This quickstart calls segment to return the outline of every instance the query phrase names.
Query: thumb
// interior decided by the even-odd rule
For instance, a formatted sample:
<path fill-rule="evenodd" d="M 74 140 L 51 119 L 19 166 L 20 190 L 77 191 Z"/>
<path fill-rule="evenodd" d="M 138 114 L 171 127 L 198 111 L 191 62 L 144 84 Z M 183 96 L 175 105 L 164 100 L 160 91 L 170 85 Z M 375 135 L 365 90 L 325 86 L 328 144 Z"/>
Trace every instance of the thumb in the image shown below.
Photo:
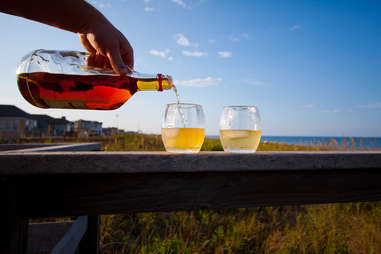
<path fill-rule="evenodd" d="M 89 53 L 90 54 L 95 54 L 96 52 L 96 51 L 87 38 L 88 37 L 84 34 L 79 34 L 80 41 L 83 46 Z"/>
<path fill-rule="evenodd" d="M 111 66 L 114 71 L 114 72 L 124 75 L 122 74 L 126 74 L 129 72 L 125 64 L 124 63 L 119 50 L 112 50 L 107 53 L 107 58 L 109 59 Z"/>

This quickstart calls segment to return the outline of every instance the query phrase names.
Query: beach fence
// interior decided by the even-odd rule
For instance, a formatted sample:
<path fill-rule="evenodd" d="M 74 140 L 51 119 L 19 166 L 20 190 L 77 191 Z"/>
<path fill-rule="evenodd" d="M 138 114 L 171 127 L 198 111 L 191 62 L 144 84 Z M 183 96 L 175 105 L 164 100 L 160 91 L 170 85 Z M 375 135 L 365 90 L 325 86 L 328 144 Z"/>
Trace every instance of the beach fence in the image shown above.
<path fill-rule="evenodd" d="M 33 246 L 49 245 L 44 253 L 98 253 L 99 225 L 99 215 L 132 212 L 147 212 L 252 207 L 260 206 L 314 204 L 344 202 L 381 201 L 381 151 L 337 152 L 258 152 L 254 154 L 233 154 L 221 152 L 203 152 L 196 154 L 171 154 L 163 152 L 115 152 L 83 151 L 100 149 L 100 144 L 79 144 L 70 148 L 61 145 L 62 151 L 54 146 L 23 148 L 25 150 L 9 149 L 0 153 L 0 183 L 3 200 L 0 253 L 33 253 Z M 50 225 L 37 226 L 28 223 L 28 219 L 77 216 L 74 222 L 54 223 Z M 46 235 L 58 235 L 54 241 L 47 240 Z"/>

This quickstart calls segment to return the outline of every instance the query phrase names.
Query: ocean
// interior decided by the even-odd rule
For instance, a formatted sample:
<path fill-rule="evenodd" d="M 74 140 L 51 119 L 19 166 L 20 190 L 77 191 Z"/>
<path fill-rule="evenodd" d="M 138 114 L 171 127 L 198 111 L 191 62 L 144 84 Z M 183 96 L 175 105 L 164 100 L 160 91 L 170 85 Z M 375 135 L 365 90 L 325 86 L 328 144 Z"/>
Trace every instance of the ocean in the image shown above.
<path fill-rule="evenodd" d="M 339 149 L 343 148 L 355 150 L 369 150 L 367 149 L 376 150 L 381 150 L 381 137 L 324 137 L 302 136 L 261 136 L 261 142 L 281 142 L 289 144 L 308 145 L 330 145 Z M 208 138 L 219 138 L 219 136 L 208 136 Z"/>

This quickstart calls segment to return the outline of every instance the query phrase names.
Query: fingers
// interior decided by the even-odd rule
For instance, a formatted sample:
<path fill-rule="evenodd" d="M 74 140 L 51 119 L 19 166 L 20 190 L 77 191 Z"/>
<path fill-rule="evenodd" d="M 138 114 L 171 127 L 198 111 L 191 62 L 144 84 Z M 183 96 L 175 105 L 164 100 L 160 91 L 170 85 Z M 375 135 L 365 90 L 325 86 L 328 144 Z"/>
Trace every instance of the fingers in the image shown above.
<path fill-rule="evenodd" d="M 123 60 L 118 61 L 118 53 L 113 54 L 115 55 L 109 54 L 108 53 L 106 57 L 100 53 L 89 53 L 91 54 L 87 57 L 86 64 L 89 66 L 97 67 L 102 68 L 109 69 L 113 69 L 114 72 L 122 74 L 126 74 L 130 72 L 126 67 L 123 62 Z M 114 60 L 114 64 L 112 64 L 113 59 L 117 59 L 117 60 Z M 121 59 L 120 55 L 119 53 L 119 58 Z M 123 67 L 124 68 L 126 69 L 124 71 Z"/>
<path fill-rule="evenodd" d="M 95 59 L 95 66 L 98 67 L 103 68 L 105 65 L 105 59 L 107 59 L 103 56 L 99 54 L 96 54 Z"/>
<path fill-rule="evenodd" d="M 95 54 L 96 52 L 96 51 L 91 44 L 87 38 L 88 37 L 84 34 L 79 34 L 80 41 L 84 48 L 91 54 Z"/>
<path fill-rule="evenodd" d="M 127 39 L 124 38 L 124 35 L 121 44 L 121 50 L 122 58 L 125 64 L 132 70 L 133 70 L 134 65 L 134 61 L 133 50 L 130 44 Z"/>
<path fill-rule="evenodd" d="M 86 60 L 86 64 L 89 66 L 96 66 L 96 54 L 92 53 L 90 53 Z"/>
<path fill-rule="evenodd" d="M 100 68 L 107 69 L 112 69 L 112 67 L 109 60 L 106 56 L 100 55 L 102 54 L 97 53 L 95 59 L 95 66 Z"/>
<path fill-rule="evenodd" d="M 104 57 L 105 61 L 104 66 L 104 68 L 108 69 L 112 69 L 112 67 L 108 58 L 106 57 Z"/>
<path fill-rule="evenodd" d="M 86 64 L 89 66 L 96 66 L 96 51 L 92 46 L 87 37 L 85 34 L 79 34 L 80 41 L 83 46 L 89 53 L 89 55 L 86 60 Z"/>
<path fill-rule="evenodd" d="M 110 36 L 103 31 L 95 33 L 83 34 L 78 35 L 83 46 L 89 53 L 87 60 L 87 65 L 101 68 L 105 68 L 112 69 L 116 73 L 123 75 L 132 72 L 134 64 L 133 50 L 130 44 L 126 38 L 118 31 L 114 29 L 114 34 L 112 30 L 107 32 L 112 34 Z"/>
<path fill-rule="evenodd" d="M 114 72 L 118 73 L 122 75 L 126 74 L 130 72 L 124 63 L 124 62 L 121 56 L 120 51 L 118 48 L 111 48 L 109 52 L 107 54 L 107 58 L 109 59 L 111 66 L 114 71 Z"/>
<path fill-rule="evenodd" d="M 132 55 L 129 51 L 129 53 L 124 54 L 123 53 L 122 58 L 124 62 L 130 69 L 131 70 L 133 70 L 134 66 L 134 60 Z"/>

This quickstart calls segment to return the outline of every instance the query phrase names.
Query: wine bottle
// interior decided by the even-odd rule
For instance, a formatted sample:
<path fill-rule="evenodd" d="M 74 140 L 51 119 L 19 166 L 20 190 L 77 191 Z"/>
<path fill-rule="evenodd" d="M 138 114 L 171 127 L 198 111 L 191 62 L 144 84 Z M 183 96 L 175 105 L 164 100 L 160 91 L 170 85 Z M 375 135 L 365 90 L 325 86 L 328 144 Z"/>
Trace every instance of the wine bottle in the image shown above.
<path fill-rule="evenodd" d="M 174 88 L 171 76 L 160 74 L 143 74 L 133 71 L 123 76 L 115 73 L 111 70 L 87 66 L 86 61 L 88 54 L 84 52 L 72 51 L 40 50 L 42 49 L 31 52 L 23 58 L 17 69 L 17 79 L 18 87 L 23 97 L 30 103 L 35 106 L 42 108 L 88 109 L 101 110 L 111 110 L 119 108 L 122 105 L 134 94 L 139 91 L 161 91 Z"/>

